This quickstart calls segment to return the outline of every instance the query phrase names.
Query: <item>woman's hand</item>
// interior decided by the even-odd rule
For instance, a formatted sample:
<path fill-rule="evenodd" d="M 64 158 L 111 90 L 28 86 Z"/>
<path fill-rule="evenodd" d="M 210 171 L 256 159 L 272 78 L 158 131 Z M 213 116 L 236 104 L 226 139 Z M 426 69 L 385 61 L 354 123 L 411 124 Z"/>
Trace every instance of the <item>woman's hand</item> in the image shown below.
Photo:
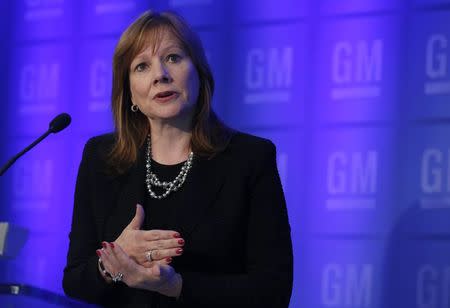
<path fill-rule="evenodd" d="M 128 226 L 124 229 L 120 235 L 114 242 L 116 244 L 120 246 L 129 257 L 137 263 L 148 268 L 152 266 L 155 260 L 160 264 L 166 264 L 170 263 L 171 257 L 180 256 L 183 252 L 182 246 L 184 245 L 184 241 L 178 232 L 170 230 L 151 230 L 145 231 L 140 229 L 144 221 L 145 215 L 143 207 L 139 204 L 136 205 L 136 214 Z"/>
<path fill-rule="evenodd" d="M 106 271 L 114 278 L 120 277 L 120 280 L 130 287 L 159 292 L 164 295 L 172 297 L 177 297 L 180 295 L 182 286 L 182 279 L 180 274 L 176 273 L 173 267 L 155 262 L 148 268 L 141 266 L 131 259 L 119 245 L 111 243 L 107 243 L 105 248 L 96 251 L 100 256 L 103 265 Z"/>

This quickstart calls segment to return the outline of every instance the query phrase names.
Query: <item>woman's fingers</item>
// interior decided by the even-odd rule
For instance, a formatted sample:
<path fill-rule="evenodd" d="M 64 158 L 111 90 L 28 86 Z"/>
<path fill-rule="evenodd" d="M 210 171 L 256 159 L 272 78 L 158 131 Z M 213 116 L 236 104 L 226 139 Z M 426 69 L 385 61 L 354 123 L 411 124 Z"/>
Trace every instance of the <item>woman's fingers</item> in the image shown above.
<path fill-rule="evenodd" d="M 145 242 L 143 248 L 147 250 L 167 249 L 172 248 L 178 248 L 184 246 L 185 242 L 184 239 L 180 238 L 178 239 L 167 239 L 163 240 L 149 241 Z"/>
<path fill-rule="evenodd" d="M 151 241 L 161 240 L 168 239 L 176 239 L 181 237 L 180 233 L 176 231 L 170 230 L 158 230 L 154 229 L 156 230 L 141 231 L 144 240 Z"/>
<path fill-rule="evenodd" d="M 113 253 L 120 263 L 125 264 L 129 263 L 131 261 L 129 257 L 125 252 L 120 245 L 112 243 L 110 243 L 111 251 Z"/>
<path fill-rule="evenodd" d="M 168 257 L 173 257 L 181 255 L 183 251 L 183 247 L 185 243 L 183 238 L 175 239 L 152 241 L 145 241 L 140 249 L 141 252 L 137 256 L 133 256 L 134 260 L 138 263 L 144 265 L 144 263 L 149 262 L 156 261 L 164 259 Z"/>
<path fill-rule="evenodd" d="M 114 243 L 121 246 L 121 247 L 130 258 L 137 263 L 146 267 L 147 267 L 146 262 L 149 262 L 162 260 L 167 257 L 174 257 L 181 254 L 176 252 L 176 250 L 169 251 L 165 251 L 165 249 L 174 249 L 183 247 L 185 242 L 179 232 L 171 230 L 161 230 L 157 229 L 144 231 L 145 230 L 137 230 L 126 228 Z M 155 255 L 150 258 L 146 257 L 149 251 L 156 251 Z"/>
<path fill-rule="evenodd" d="M 150 268 L 154 266 L 156 265 L 154 264 L 163 265 L 169 265 L 173 261 L 172 257 L 168 257 L 160 260 L 154 261 L 151 262 L 147 261 L 142 264 L 142 266 L 146 268 Z"/>
<path fill-rule="evenodd" d="M 105 255 L 104 259 L 105 259 L 104 265 L 106 269 L 107 268 L 111 275 L 114 282 L 114 277 L 120 277 L 120 281 L 122 281 L 129 286 L 135 285 L 139 282 L 140 278 L 140 269 L 139 265 L 134 262 L 126 253 L 121 246 L 116 243 L 106 243 L 106 248 L 102 249 L 102 255 Z M 101 244 L 105 247 L 105 242 Z"/>
<path fill-rule="evenodd" d="M 119 271 L 119 265 L 116 258 L 115 257 L 112 253 L 110 246 L 105 242 L 102 243 L 103 248 L 97 251 L 101 259 L 101 261 L 107 273 L 113 276 Z"/>
<path fill-rule="evenodd" d="M 155 262 L 161 265 L 167 265 L 171 263 L 172 262 L 172 258 L 178 256 L 182 255 L 184 249 L 180 248 L 173 248 L 175 249 L 171 249 L 157 250 L 147 251 L 145 254 L 145 261 L 141 263 L 144 267 L 148 268 L 152 266 Z M 147 257 L 151 252 L 151 258 Z"/>
<path fill-rule="evenodd" d="M 164 249 L 159 249 L 149 250 L 146 254 L 146 255 L 151 254 L 151 259 L 147 257 L 147 261 L 155 261 L 166 259 L 166 258 L 180 256 L 183 252 L 183 248 L 179 247 L 178 248 Z"/>

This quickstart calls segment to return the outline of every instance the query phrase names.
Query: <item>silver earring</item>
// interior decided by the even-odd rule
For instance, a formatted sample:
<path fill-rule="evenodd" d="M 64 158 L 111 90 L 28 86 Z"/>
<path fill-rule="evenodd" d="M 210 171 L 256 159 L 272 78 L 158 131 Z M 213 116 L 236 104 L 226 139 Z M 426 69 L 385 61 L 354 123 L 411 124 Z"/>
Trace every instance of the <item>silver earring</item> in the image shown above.
<path fill-rule="evenodd" d="M 131 109 L 132 112 L 137 112 L 139 109 L 137 105 L 136 104 L 132 104 Z"/>

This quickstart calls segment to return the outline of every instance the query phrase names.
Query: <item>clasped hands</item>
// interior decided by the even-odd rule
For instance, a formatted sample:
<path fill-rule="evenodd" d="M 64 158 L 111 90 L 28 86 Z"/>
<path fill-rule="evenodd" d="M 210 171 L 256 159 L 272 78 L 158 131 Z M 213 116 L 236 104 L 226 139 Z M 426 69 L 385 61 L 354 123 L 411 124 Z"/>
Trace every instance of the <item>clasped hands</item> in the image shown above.
<path fill-rule="evenodd" d="M 117 239 L 111 243 L 102 242 L 103 249 L 97 250 L 97 254 L 100 258 L 103 267 L 108 275 L 101 271 L 103 276 L 108 282 L 112 280 L 110 276 L 116 276 L 120 273 L 121 275 L 120 280 L 130 287 L 155 291 L 167 296 L 176 297 L 180 295 L 182 282 L 181 275 L 175 272 L 174 268 L 169 265 L 173 257 L 181 255 L 183 252 L 184 241 L 178 232 L 169 230 L 140 230 L 144 220 L 145 214 L 142 206 L 138 204 L 136 207 L 136 213 L 129 225 L 125 228 Z"/>

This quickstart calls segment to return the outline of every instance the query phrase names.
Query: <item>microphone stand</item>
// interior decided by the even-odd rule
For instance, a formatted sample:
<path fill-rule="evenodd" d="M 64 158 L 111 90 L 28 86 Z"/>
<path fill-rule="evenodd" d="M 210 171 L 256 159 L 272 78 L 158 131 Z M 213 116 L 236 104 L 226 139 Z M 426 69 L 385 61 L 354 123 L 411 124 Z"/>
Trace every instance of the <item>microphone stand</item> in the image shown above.
<path fill-rule="evenodd" d="M 27 306 L 52 307 L 60 306 L 69 307 L 96 307 L 98 306 L 90 305 L 76 301 L 55 293 L 28 285 L 14 283 L 6 284 L 2 283 L 0 286 L 0 302 L 9 307 Z M 14 258 L 17 256 L 27 240 L 29 232 L 27 229 L 18 227 L 6 222 L 0 222 L 0 260 L 10 258 Z M 69 125 L 71 120 L 70 115 L 63 113 L 53 119 L 49 125 L 49 129 L 32 143 L 9 160 L 0 170 L 0 176 L 4 174 L 18 158 L 19 158 L 39 143 L 51 133 L 56 133 L 64 129 Z"/>
<path fill-rule="evenodd" d="M 27 230 L 13 226 L 8 223 L 4 223 L 0 222 L 0 258 L 11 254 L 16 255 L 25 242 L 28 232 Z M 56 133 L 67 127 L 71 121 L 71 117 L 66 113 L 62 113 L 57 116 L 49 123 L 49 127 L 46 132 L 39 137 L 32 143 L 14 156 L 0 169 L 0 177 L 15 163 L 15 161 L 39 143 L 51 133 Z"/>
<path fill-rule="evenodd" d="M 0 170 L 0 176 L 2 176 L 10 167 L 16 160 L 35 146 L 45 138 L 51 133 L 50 129 L 38 138 L 32 143 L 24 149 L 9 160 Z"/>

